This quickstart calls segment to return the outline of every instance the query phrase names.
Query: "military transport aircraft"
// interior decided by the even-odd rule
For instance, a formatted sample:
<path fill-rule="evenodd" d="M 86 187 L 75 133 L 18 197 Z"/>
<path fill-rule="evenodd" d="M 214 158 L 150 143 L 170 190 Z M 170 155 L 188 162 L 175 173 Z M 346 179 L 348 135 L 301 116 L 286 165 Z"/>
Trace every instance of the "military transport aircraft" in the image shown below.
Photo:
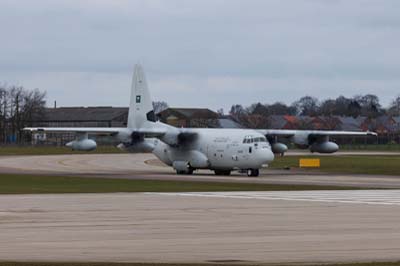
<path fill-rule="evenodd" d="M 72 132 L 76 134 L 76 139 L 66 144 L 74 150 L 80 150 L 87 151 L 95 149 L 98 144 L 88 136 L 94 134 L 107 134 L 112 136 L 122 143 L 117 147 L 135 153 L 146 152 L 152 152 L 164 163 L 174 168 L 178 174 L 192 174 L 195 169 L 209 169 L 214 171 L 216 175 L 228 175 L 234 170 L 245 172 L 250 176 L 258 176 L 260 167 L 268 164 L 274 160 L 274 154 L 282 154 L 287 151 L 287 146 L 277 141 L 278 137 L 285 137 L 302 148 L 309 148 L 312 152 L 327 153 L 335 153 L 339 148 L 337 144 L 329 140 L 329 136 L 355 136 L 376 135 L 374 132 L 325 131 L 291 130 L 281 130 L 267 129 L 263 130 L 245 129 L 220 129 L 198 128 L 177 128 L 157 121 L 152 106 L 152 102 L 143 69 L 140 65 L 135 65 L 132 84 L 127 128 L 25 128 L 24 130 L 35 132 Z"/>

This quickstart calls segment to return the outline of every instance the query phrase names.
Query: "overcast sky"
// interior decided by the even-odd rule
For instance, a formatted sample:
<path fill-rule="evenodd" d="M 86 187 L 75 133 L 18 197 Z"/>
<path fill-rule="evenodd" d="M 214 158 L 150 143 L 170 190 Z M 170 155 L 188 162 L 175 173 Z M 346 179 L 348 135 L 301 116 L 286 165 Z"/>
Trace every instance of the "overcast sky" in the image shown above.
<path fill-rule="evenodd" d="M 289 103 L 306 94 L 322 98 L 372 93 L 378 95 L 384 105 L 388 105 L 391 100 L 400 93 L 400 0 L 284 0 L 269 1 L 201 0 L 195 1 L 158 0 L 128 1 L 108 0 L 40 0 L 30 1 L 0 0 L 0 82 L 19 85 L 29 88 L 38 88 L 47 91 L 49 106 L 56 100 L 59 106 L 91 106 L 100 105 L 127 106 L 133 66 L 137 61 L 143 64 L 154 100 L 163 100 L 175 107 L 208 107 L 214 109 L 222 107 L 227 111 L 232 104 L 239 103 L 246 105 L 256 102 L 269 103 L 277 101 Z"/>

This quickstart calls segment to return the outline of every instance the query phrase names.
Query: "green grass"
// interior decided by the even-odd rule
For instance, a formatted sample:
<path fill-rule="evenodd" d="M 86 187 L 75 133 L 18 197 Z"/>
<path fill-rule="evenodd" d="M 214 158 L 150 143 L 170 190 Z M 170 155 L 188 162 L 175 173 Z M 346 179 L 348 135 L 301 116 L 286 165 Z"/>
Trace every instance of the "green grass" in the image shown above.
<path fill-rule="evenodd" d="M 116 179 L 96 178 L 67 177 L 55 176 L 21 175 L 11 174 L 0 174 L 0 194 L 24 194 L 47 193 L 99 193 L 122 192 L 189 192 L 212 191 L 268 191 L 291 190 L 319 190 L 342 189 L 355 189 L 353 188 L 348 188 L 329 186 L 295 185 L 263 184 L 238 183 L 216 182 L 173 181 Z"/>
<path fill-rule="evenodd" d="M 391 175 L 400 176 L 400 156 L 361 156 L 363 155 L 355 156 L 322 156 L 307 155 L 303 156 L 293 156 L 277 157 L 274 162 L 269 166 L 272 168 L 283 168 L 287 167 L 294 168 L 298 167 L 300 158 L 321 158 L 321 168 L 313 169 L 306 169 L 307 172 L 314 172 L 319 171 L 331 173 L 365 174 L 384 175 Z"/>
<path fill-rule="evenodd" d="M 45 155 L 68 154 L 94 154 L 125 153 L 125 152 L 113 146 L 99 146 L 96 150 L 87 152 L 83 151 L 73 151 L 67 147 L 45 146 L 0 146 L 0 155 Z"/>
<path fill-rule="evenodd" d="M 349 145 L 340 145 L 340 149 L 343 151 L 400 151 L 400 144 L 353 144 Z"/>

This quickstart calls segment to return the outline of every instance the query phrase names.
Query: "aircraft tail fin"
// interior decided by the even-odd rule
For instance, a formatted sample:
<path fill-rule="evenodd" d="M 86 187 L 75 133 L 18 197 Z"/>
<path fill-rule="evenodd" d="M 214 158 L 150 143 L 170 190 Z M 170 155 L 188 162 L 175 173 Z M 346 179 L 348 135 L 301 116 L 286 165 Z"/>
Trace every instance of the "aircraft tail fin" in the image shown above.
<path fill-rule="evenodd" d="M 156 120 L 151 98 L 146 79 L 143 69 L 139 64 L 135 64 L 134 71 L 132 81 L 131 93 L 129 110 L 127 127 L 137 129 L 142 127 L 146 121 L 155 122 Z"/>

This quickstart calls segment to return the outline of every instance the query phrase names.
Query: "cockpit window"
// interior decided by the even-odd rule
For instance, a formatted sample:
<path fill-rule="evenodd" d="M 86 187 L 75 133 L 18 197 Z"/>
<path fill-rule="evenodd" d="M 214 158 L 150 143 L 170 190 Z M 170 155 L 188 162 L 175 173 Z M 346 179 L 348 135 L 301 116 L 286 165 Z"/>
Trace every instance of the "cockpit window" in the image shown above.
<path fill-rule="evenodd" d="M 243 139 L 243 143 L 252 143 L 252 136 L 245 136 L 244 141 Z"/>
<path fill-rule="evenodd" d="M 243 141 L 243 143 L 251 143 L 256 142 L 254 143 L 261 142 L 267 142 L 266 138 L 264 137 L 258 137 L 254 138 L 251 136 L 246 136 Z"/>

